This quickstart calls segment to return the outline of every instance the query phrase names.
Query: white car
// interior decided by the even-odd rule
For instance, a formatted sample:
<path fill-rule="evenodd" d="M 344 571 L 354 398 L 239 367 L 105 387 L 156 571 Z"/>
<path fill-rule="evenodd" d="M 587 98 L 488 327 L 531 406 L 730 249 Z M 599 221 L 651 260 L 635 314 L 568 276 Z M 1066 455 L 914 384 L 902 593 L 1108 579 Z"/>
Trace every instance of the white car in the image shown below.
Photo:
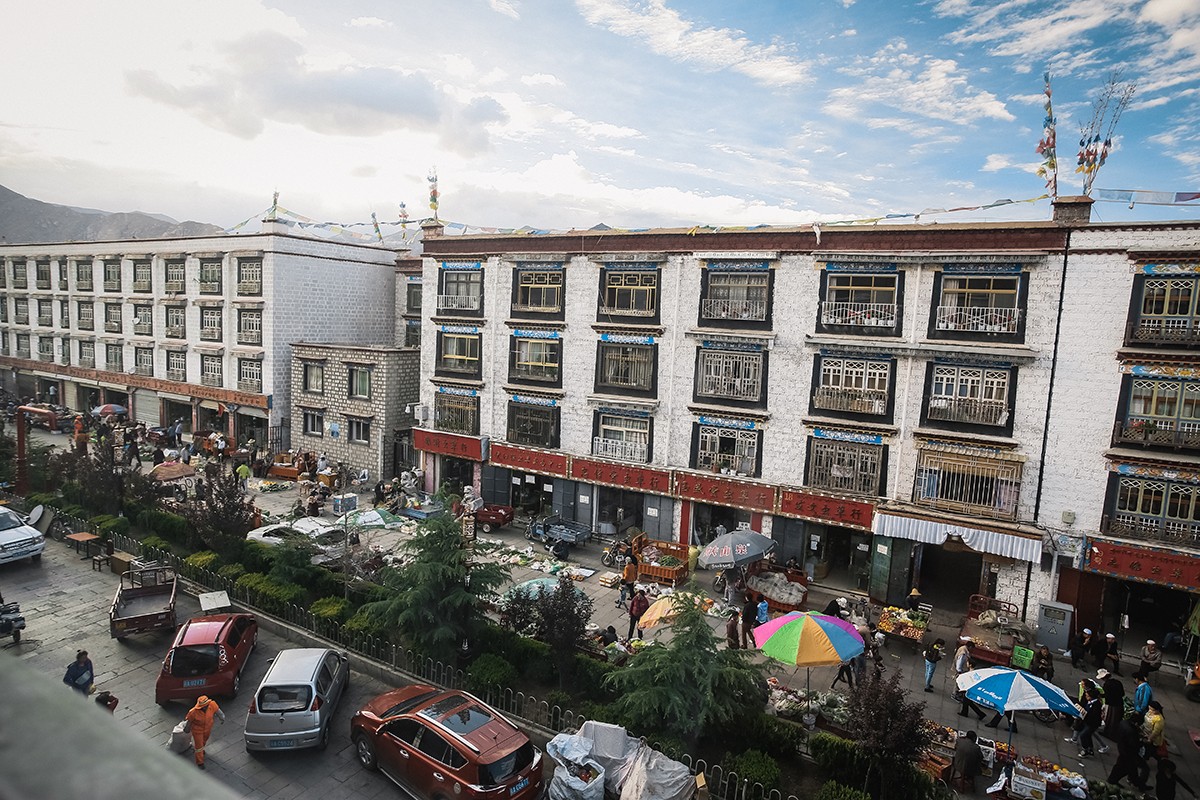
<path fill-rule="evenodd" d="M 347 534 L 344 529 L 313 518 L 301 518 L 289 523 L 277 523 L 254 529 L 247 534 L 247 540 L 256 541 L 269 546 L 274 546 L 285 543 L 309 544 L 319 551 L 313 556 L 312 563 L 317 565 L 336 563 L 344 557 L 343 543 Z M 351 534 L 351 545 L 355 543 L 356 536 Z"/>
<path fill-rule="evenodd" d="M 45 538 L 43 534 L 28 523 L 25 517 L 8 508 L 0 507 L 0 564 L 8 563 L 27 558 L 39 561 L 45 546 Z"/>

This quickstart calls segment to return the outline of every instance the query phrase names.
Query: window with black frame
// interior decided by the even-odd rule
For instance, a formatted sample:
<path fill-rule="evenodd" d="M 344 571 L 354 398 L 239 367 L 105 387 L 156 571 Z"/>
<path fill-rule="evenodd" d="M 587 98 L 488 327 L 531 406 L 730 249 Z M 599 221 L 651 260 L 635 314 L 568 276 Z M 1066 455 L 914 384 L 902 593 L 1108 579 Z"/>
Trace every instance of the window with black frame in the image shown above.
<path fill-rule="evenodd" d="M 554 405 L 545 405 L 514 401 L 509 401 L 507 441 L 511 443 L 548 448 L 559 447 L 559 408 Z"/>

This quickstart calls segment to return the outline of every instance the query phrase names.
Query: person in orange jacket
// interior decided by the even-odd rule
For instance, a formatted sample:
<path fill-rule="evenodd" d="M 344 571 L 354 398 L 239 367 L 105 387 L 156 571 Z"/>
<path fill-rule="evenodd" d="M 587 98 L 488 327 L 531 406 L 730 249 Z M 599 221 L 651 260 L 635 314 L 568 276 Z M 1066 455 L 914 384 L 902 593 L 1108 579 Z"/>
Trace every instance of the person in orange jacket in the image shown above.
<path fill-rule="evenodd" d="M 191 708 L 185 718 L 189 724 L 193 739 L 196 765 L 201 769 L 205 769 L 205 759 L 204 752 L 206 743 L 211 733 L 215 717 L 220 719 L 223 725 L 226 717 L 216 702 L 203 695 L 197 699 L 196 705 Z"/>

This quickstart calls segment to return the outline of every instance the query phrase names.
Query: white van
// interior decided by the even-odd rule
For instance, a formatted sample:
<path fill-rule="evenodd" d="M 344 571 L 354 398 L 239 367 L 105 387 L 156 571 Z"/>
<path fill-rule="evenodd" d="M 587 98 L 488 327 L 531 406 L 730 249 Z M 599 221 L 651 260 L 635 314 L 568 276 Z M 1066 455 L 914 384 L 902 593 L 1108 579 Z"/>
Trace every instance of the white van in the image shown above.
<path fill-rule="evenodd" d="M 348 655 L 328 648 L 283 649 L 274 659 L 251 701 L 246 720 L 244 738 L 247 751 L 297 749 L 313 747 L 324 750 L 328 742 L 333 714 L 349 682 Z"/>

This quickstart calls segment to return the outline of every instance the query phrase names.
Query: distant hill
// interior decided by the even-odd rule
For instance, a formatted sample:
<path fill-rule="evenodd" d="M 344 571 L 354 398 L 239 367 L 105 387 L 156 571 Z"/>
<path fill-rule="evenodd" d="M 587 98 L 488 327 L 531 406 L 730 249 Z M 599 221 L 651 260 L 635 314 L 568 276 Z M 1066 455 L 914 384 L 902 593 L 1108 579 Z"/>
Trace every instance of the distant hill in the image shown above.
<path fill-rule="evenodd" d="M 137 212 L 107 212 L 90 209 L 78 209 L 31 199 L 0 186 L 0 242 L 12 244 L 112 240 L 196 236 L 220 233 L 222 229 L 214 225 L 192 221 L 178 222 L 162 215 Z"/>

